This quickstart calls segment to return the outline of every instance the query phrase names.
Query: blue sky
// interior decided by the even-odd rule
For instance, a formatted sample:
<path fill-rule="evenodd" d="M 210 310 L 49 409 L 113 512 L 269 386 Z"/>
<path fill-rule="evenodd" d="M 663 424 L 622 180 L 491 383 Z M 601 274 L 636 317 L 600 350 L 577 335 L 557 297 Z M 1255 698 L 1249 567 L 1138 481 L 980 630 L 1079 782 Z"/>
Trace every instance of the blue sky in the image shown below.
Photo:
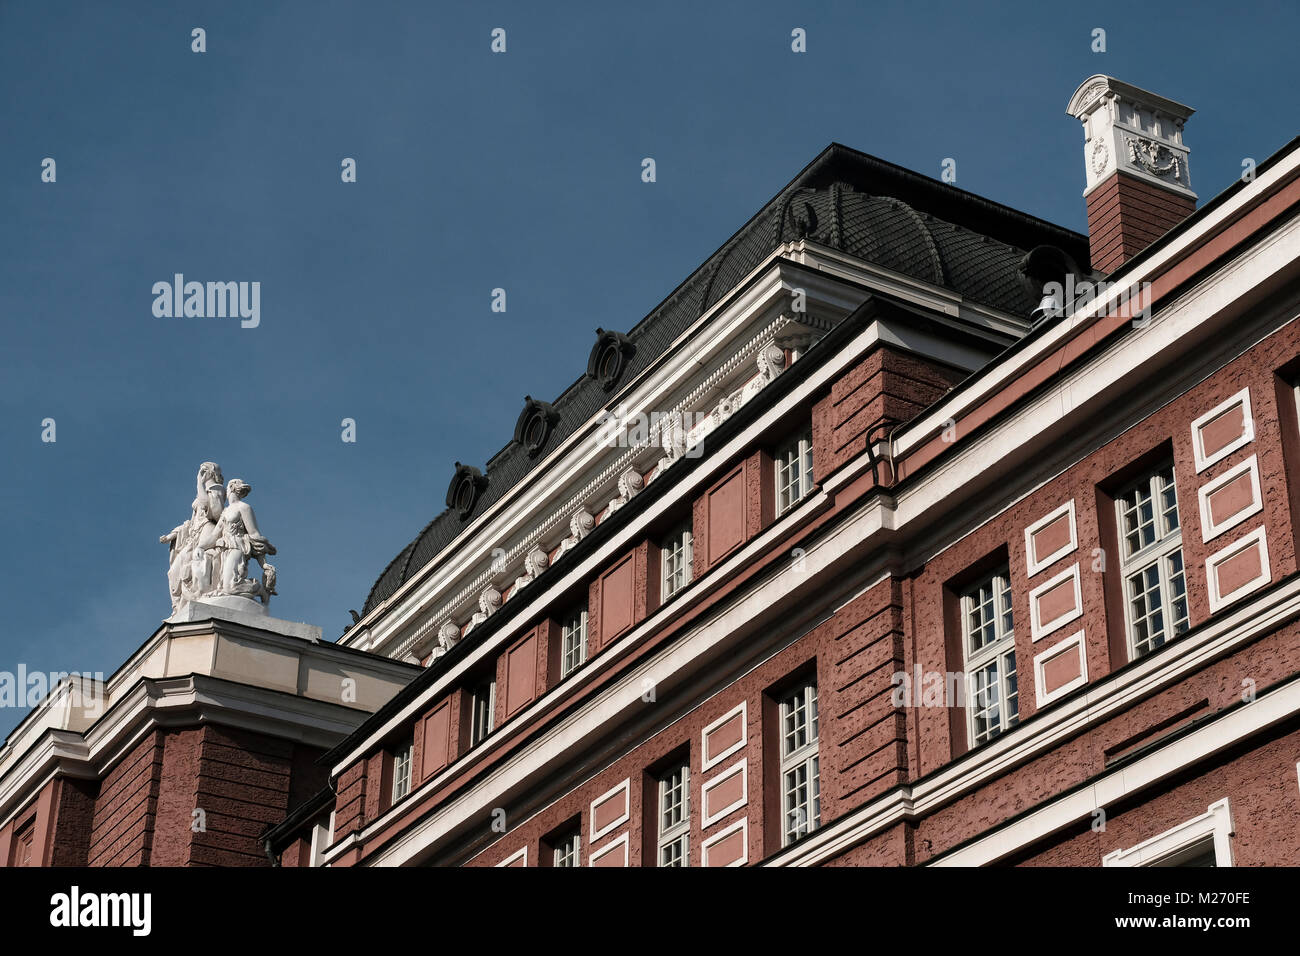
<path fill-rule="evenodd" d="M 793 3 L 517 4 L 495 3 L 77 3 L 0 1 L 0 462 L 0 592 L 5 612 L 0 669 L 113 671 L 169 614 L 161 535 L 187 517 L 197 464 L 209 458 L 251 483 L 260 525 L 279 549 L 277 616 L 316 623 L 336 638 L 382 568 L 441 508 L 455 460 L 481 465 L 508 440 L 525 394 L 549 400 L 581 374 L 597 326 L 629 329 L 832 140 L 937 177 L 943 158 L 956 158 L 958 186 L 1076 229 L 1084 230 L 1082 132 L 1064 105 L 1083 78 L 1104 71 L 1197 108 L 1187 127 L 1193 187 L 1204 202 L 1297 133 L 1293 45 L 1300 21 L 1295 4 L 1212 5 L 1056 4 Z M 189 279 L 261 282 L 261 324 L 153 316 L 152 285 L 180 271 Z M 357 159 L 358 182 L 340 182 L 342 158 Z M 191 28 L 206 29 L 207 53 L 191 53 Z M 506 29 L 507 53 L 489 51 L 492 28 Z M 342 418 L 357 420 L 357 443 L 340 441 Z M 657 183 L 640 181 L 642 158 L 656 159 Z M 8 733 L 23 711 L 0 709 L 0 733 Z M 57 183 L 40 182 L 43 158 L 56 159 Z M 793 28 L 807 30 L 807 53 L 790 51 Z M 507 289 L 507 312 L 490 311 L 494 287 Z M 57 442 L 41 442 L 42 419 L 56 419 Z M 1106 29 L 1106 53 L 1089 49 L 1096 28 Z"/>

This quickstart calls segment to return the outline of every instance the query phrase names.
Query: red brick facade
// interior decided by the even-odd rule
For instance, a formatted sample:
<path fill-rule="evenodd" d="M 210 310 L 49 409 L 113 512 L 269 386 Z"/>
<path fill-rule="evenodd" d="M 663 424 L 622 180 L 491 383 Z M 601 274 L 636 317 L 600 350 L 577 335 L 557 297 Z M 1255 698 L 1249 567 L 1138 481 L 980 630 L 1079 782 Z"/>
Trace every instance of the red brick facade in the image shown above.
<path fill-rule="evenodd" d="M 283 819 L 291 806 L 309 797 L 325 783 L 325 770 L 314 764 L 321 752 L 255 732 L 209 724 L 190 729 L 150 731 L 96 782 L 63 777 L 50 782 L 32 806 L 37 834 L 35 858 L 45 865 L 108 867 L 123 866 L 269 866 L 260 835 L 271 825 Z M 14 832 L 22 831 L 27 816 L 21 814 L 0 832 L 0 853 L 6 866 L 16 862 L 6 850 Z"/>
<path fill-rule="evenodd" d="M 1105 273 L 1113 272 L 1173 227 L 1187 218 L 1195 210 L 1195 200 L 1117 171 L 1087 196 L 1087 212 L 1092 263 L 1095 268 Z"/>

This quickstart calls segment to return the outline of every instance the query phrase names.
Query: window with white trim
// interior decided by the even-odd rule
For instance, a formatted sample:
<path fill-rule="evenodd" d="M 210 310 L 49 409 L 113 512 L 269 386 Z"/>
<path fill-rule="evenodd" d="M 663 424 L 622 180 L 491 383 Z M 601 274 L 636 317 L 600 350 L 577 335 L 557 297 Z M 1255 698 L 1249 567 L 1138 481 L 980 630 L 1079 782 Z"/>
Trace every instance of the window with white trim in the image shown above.
<path fill-rule="evenodd" d="M 1203 868 L 1218 867 L 1214 839 L 1210 837 L 1181 851 L 1160 859 L 1150 865 L 1156 867 Z"/>
<path fill-rule="evenodd" d="M 1201 814 L 1132 847 L 1113 851 L 1105 855 L 1102 860 L 1103 867 L 1233 867 L 1232 837 L 1235 832 L 1228 797 L 1210 805 L 1205 813 Z"/>
<path fill-rule="evenodd" d="M 681 524 L 661 543 L 662 565 L 662 579 L 661 600 L 665 601 L 690 583 L 692 578 L 693 550 L 691 525 L 689 519 Z"/>
<path fill-rule="evenodd" d="M 783 845 L 790 844 L 818 827 L 820 815 L 817 688 L 815 680 L 809 680 L 788 692 L 780 701 L 780 755 Z"/>
<path fill-rule="evenodd" d="M 813 474 L 812 434 L 810 428 L 777 450 L 774 456 L 774 467 L 776 487 L 776 515 L 780 516 L 794 506 L 812 490 Z"/>
<path fill-rule="evenodd" d="M 967 697 L 966 706 L 969 737 L 972 746 L 980 745 L 1014 726 L 1018 721 L 1018 691 L 1009 567 L 1004 564 L 966 589 L 960 596 Z"/>
<path fill-rule="evenodd" d="M 413 738 L 408 737 L 393 751 L 392 782 L 390 801 L 393 805 L 410 793 L 412 778 Z"/>
<path fill-rule="evenodd" d="M 1166 462 L 1127 487 L 1116 498 L 1126 625 L 1132 659 L 1142 657 L 1188 629 L 1188 611 L 1177 500 L 1172 463 Z"/>
<path fill-rule="evenodd" d="M 689 867 L 689 844 L 690 822 L 689 799 L 689 767 L 684 759 L 658 779 L 658 816 L 657 865 L 661 867 Z"/>
<path fill-rule="evenodd" d="M 470 747 L 475 746 L 483 741 L 493 730 L 495 701 L 495 679 L 479 684 L 471 693 L 470 708 Z"/>
<path fill-rule="evenodd" d="M 576 827 L 571 830 L 557 837 L 552 844 L 552 867 L 581 867 L 580 852 L 581 846 L 580 827 Z"/>
<path fill-rule="evenodd" d="M 585 603 L 572 611 L 561 621 L 562 646 L 561 680 L 581 666 L 586 661 L 588 608 Z"/>

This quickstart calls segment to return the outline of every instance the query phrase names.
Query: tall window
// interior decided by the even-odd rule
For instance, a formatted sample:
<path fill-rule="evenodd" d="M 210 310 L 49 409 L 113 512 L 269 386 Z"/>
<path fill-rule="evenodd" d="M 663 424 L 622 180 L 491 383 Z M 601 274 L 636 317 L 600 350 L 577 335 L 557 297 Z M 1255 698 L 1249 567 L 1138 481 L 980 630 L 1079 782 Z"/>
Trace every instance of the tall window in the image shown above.
<path fill-rule="evenodd" d="M 982 744 L 1015 725 L 1018 720 L 1018 697 L 1009 570 L 1005 565 L 968 588 L 961 596 L 961 612 L 967 680 L 967 708 L 969 733 L 972 746 Z"/>
<path fill-rule="evenodd" d="M 395 804 L 410 792 L 412 780 L 412 768 L 413 738 L 407 738 L 393 753 L 393 765 L 391 798 L 390 802 Z"/>
<path fill-rule="evenodd" d="M 581 867 L 580 850 L 581 846 L 580 833 L 580 827 L 576 827 L 556 837 L 552 844 L 552 867 Z"/>
<path fill-rule="evenodd" d="M 480 744 L 492 731 L 494 718 L 495 696 L 495 680 L 488 680 L 476 687 L 471 694 L 470 709 L 470 747 Z"/>
<path fill-rule="evenodd" d="M 1172 463 L 1166 463 L 1145 475 L 1122 492 L 1116 500 L 1122 562 L 1121 574 L 1124 588 L 1127 627 L 1132 656 L 1136 659 L 1163 645 L 1166 641 L 1188 629 L 1188 613 L 1181 542 L 1181 534 Z"/>
<path fill-rule="evenodd" d="M 689 770 L 687 762 L 683 760 L 658 779 L 658 854 L 657 865 L 661 867 L 685 867 L 689 865 L 689 839 L 690 823 L 689 800 Z"/>
<path fill-rule="evenodd" d="M 783 846 L 788 844 L 817 828 L 820 814 L 817 690 L 815 681 L 810 680 L 788 693 L 780 702 L 781 764 L 781 784 L 783 815 Z"/>
<path fill-rule="evenodd" d="M 691 581 L 693 557 L 691 525 L 689 519 L 676 528 L 661 544 L 662 560 L 662 583 L 661 600 L 665 601 Z"/>
<path fill-rule="evenodd" d="M 776 512 L 778 516 L 787 511 L 812 490 L 813 472 L 812 435 L 811 428 L 780 448 L 775 454 Z"/>
<path fill-rule="evenodd" d="M 561 622 L 562 640 L 562 653 L 561 678 L 566 677 L 584 663 L 586 658 L 588 609 L 584 604 L 567 615 Z"/>
<path fill-rule="evenodd" d="M 35 829 L 33 821 L 14 837 L 13 865 L 17 867 L 31 867 Z"/>

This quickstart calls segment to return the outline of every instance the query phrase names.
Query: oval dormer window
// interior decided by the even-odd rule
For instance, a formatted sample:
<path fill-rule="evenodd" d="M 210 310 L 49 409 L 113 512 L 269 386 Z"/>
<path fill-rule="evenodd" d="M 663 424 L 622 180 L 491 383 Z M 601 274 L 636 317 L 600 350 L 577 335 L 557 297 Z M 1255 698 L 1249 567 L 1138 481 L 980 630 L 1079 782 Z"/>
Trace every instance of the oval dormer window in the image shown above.
<path fill-rule="evenodd" d="M 528 422 L 525 435 L 525 445 L 531 449 L 537 449 L 544 443 L 548 429 L 544 417 L 535 414 Z"/>
<path fill-rule="evenodd" d="M 487 487 L 488 479 L 478 469 L 456 462 L 456 471 L 448 490 L 446 501 L 447 507 L 455 510 L 462 520 L 468 518 L 472 512 L 482 492 Z"/>
<path fill-rule="evenodd" d="M 559 417 L 558 413 L 550 404 L 538 401 L 526 395 L 524 408 L 517 422 L 515 432 L 515 441 L 523 445 L 529 457 L 536 457 L 544 448 Z"/>
<path fill-rule="evenodd" d="M 606 390 L 612 390 L 623 375 L 635 350 L 635 345 L 626 335 L 608 330 L 597 329 L 597 341 L 589 358 L 588 373 L 594 379 Z"/>

